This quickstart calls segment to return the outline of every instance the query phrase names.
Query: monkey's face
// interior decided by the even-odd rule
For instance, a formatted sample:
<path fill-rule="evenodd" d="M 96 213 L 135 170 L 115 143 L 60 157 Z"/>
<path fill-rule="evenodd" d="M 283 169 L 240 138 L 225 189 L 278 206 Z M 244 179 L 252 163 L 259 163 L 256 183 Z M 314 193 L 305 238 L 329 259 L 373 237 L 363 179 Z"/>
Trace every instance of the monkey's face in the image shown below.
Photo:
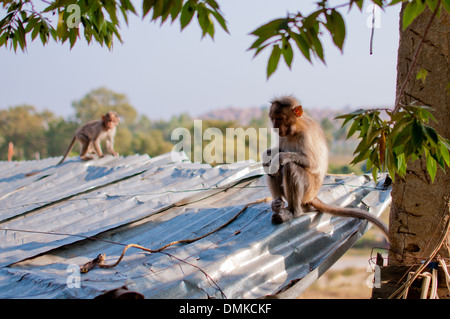
<path fill-rule="evenodd" d="M 118 115 L 114 112 L 108 112 L 107 114 L 103 116 L 103 123 L 107 130 L 109 130 L 115 127 L 119 124 L 119 119 Z"/>
<path fill-rule="evenodd" d="M 274 128 L 279 130 L 278 133 L 280 137 L 284 137 L 288 135 L 291 135 L 292 131 L 292 125 L 296 123 L 295 122 L 294 116 L 291 115 L 293 114 L 286 114 L 283 109 L 276 108 L 272 107 L 269 114 L 273 127 Z"/>

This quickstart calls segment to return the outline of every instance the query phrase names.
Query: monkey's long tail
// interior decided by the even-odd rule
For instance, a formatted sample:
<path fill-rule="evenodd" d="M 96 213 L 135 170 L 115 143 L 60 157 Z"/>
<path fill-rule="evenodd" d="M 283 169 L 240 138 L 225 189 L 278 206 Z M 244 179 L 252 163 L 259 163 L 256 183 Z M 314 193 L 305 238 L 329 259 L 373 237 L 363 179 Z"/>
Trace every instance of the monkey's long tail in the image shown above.
<path fill-rule="evenodd" d="M 365 219 L 372 223 L 382 230 L 388 241 L 389 241 L 389 234 L 387 225 L 377 217 L 361 209 L 336 206 L 330 205 L 325 203 L 316 197 L 310 204 L 320 211 L 326 213 L 338 216 L 359 218 L 360 219 Z"/>
<path fill-rule="evenodd" d="M 75 143 L 76 139 L 76 138 L 74 135 L 73 138 L 67 150 L 62 159 L 57 165 L 58 165 L 62 164 L 72 149 Z"/>

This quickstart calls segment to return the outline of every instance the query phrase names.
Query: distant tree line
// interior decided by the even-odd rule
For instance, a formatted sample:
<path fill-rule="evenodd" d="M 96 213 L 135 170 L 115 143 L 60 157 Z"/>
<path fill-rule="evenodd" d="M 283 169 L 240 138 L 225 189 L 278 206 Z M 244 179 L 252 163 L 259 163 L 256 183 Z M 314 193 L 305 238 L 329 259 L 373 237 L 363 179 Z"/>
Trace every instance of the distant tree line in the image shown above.
<path fill-rule="evenodd" d="M 22 105 L 0 110 L 0 160 L 7 160 L 9 142 L 14 144 L 14 153 L 13 160 L 27 160 L 61 156 L 66 150 L 76 129 L 82 124 L 94 119 L 100 119 L 101 115 L 111 110 L 115 111 L 120 115 L 121 121 L 117 129 L 115 148 L 120 155 L 147 154 L 152 157 L 169 152 L 178 141 L 173 141 L 171 137 L 173 130 L 180 127 L 187 128 L 194 135 L 194 119 L 187 113 L 177 115 L 168 120 L 151 120 L 145 115 L 139 114 L 130 103 L 126 95 L 114 92 L 106 88 L 99 88 L 90 92 L 81 99 L 73 102 L 74 115 L 67 119 L 56 115 L 52 112 L 47 110 L 40 112 L 32 105 Z M 321 120 L 321 124 L 333 153 L 344 154 L 344 158 L 351 156 L 352 150 L 348 149 L 349 141 L 345 142 L 346 130 L 341 128 L 339 122 L 326 118 Z M 226 128 L 267 128 L 267 109 L 264 109 L 261 116 L 253 119 L 246 127 L 235 121 L 227 121 L 207 119 L 202 121 L 202 129 L 217 128 L 225 134 Z M 338 173 L 361 172 L 359 168 L 350 167 L 345 163 L 340 162 L 330 165 L 332 172 Z M 249 159 L 248 138 L 245 142 L 245 149 L 246 159 Z M 69 156 L 77 156 L 79 151 L 76 146 Z M 203 147 L 212 141 L 204 140 Z M 224 151 L 224 158 L 222 162 L 227 162 Z"/>

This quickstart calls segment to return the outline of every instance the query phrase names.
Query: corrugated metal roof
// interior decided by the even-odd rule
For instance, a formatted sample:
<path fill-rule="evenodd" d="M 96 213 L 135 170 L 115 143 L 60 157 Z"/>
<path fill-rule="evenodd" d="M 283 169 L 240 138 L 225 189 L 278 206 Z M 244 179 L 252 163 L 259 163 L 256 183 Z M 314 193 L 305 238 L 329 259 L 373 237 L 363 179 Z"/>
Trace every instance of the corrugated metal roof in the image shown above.
<path fill-rule="evenodd" d="M 366 231 L 367 222 L 351 218 L 335 217 L 320 213 L 308 213 L 290 222 L 278 226 L 271 223 L 270 201 L 251 205 L 229 225 L 196 242 L 171 246 L 160 253 L 149 253 L 131 247 L 119 265 L 113 268 L 95 268 L 87 273 L 78 275 L 72 271 L 100 254 L 106 254 L 106 263 L 112 264 L 119 258 L 126 244 L 137 244 L 154 250 L 172 241 L 198 237 L 219 227 L 239 213 L 247 204 L 270 196 L 260 163 L 246 162 L 212 167 L 206 164 L 192 163 L 184 159 L 174 162 L 169 153 L 153 158 L 143 155 L 123 157 L 109 157 L 87 163 L 73 157 L 61 166 L 55 166 L 59 158 L 20 162 L 0 162 L 0 298 L 92 298 L 110 290 L 125 286 L 150 298 L 256 298 L 280 292 L 281 297 L 296 297 L 325 271 Z M 390 189 L 379 188 L 369 176 L 338 176 L 328 175 L 319 195 L 323 201 L 340 205 L 366 207 L 379 216 L 390 203 Z M 80 288 L 73 287 L 71 281 L 80 278 Z M 385 181 L 381 176 L 379 186 Z"/>

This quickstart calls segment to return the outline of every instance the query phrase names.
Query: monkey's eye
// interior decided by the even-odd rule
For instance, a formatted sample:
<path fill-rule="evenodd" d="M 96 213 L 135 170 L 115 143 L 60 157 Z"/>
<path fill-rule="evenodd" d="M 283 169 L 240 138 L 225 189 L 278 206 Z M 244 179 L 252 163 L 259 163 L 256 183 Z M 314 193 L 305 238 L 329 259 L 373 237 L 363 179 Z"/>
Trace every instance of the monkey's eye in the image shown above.
<path fill-rule="evenodd" d="M 270 118 L 273 120 L 271 121 L 278 122 L 282 122 L 284 119 L 282 117 L 278 116 Z"/>

